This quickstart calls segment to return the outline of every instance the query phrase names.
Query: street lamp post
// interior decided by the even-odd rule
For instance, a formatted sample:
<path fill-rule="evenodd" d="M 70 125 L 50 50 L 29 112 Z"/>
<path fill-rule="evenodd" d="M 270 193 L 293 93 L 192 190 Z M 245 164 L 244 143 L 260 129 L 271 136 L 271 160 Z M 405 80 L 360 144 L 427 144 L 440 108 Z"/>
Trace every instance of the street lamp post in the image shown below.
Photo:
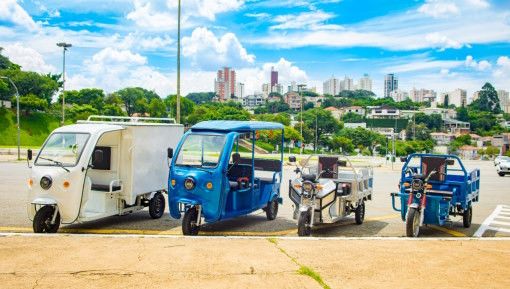
<path fill-rule="evenodd" d="M 180 42 L 181 38 L 180 36 L 181 22 L 181 0 L 178 0 L 178 29 L 177 34 L 178 32 L 177 39 L 177 83 L 176 110 L 176 119 L 177 123 L 180 123 L 180 118 L 181 114 L 180 107 L 180 58 L 180 52 L 181 46 Z"/>
<path fill-rule="evenodd" d="M 72 44 L 63 42 L 62 42 L 55 44 L 59 47 L 62 47 L 63 49 L 63 81 L 62 100 L 62 126 L 64 125 L 65 117 L 65 72 L 65 58 L 66 52 L 68 49 L 68 48 L 72 47 Z"/>
<path fill-rule="evenodd" d="M 17 159 L 20 160 L 20 124 L 19 105 L 19 101 L 20 95 L 19 97 L 19 92 L 16 85 L 14 83 L 9 77 L 1 76 L 0 77 L 0 78 L 8 80 L 13 87 L 14 87 L 16 94 L 16 104 L 17 110 L 16 114 L 17 120 Z"/>

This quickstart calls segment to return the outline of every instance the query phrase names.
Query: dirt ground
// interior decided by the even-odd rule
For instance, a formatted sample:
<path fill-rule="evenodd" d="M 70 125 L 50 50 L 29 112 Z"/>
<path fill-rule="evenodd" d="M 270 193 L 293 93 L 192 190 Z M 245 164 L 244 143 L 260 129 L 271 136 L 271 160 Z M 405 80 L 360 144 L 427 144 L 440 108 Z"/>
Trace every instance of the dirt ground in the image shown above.
<path fill-rule="evenodd" d="M 157 238 L 138 236 L 121 237 L 107 236 L 64 235 L 38 236 L 0 236 L 0 288 L 229 288 L 439 288 L 510 288 L 510 240 L 473 240 L 467 239 L 447 240 L 369 239 L 362 240 L 340 239 L 326 239 L 244 238 L 195 238 L 175 237 Z"/>

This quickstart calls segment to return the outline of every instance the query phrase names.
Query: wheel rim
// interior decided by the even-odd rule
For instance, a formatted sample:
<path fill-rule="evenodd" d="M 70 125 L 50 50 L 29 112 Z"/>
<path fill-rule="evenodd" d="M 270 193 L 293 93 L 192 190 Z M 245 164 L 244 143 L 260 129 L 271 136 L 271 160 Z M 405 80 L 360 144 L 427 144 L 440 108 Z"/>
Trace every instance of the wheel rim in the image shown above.
<path fill-rule="evenodd" d="M 414 217 L 413 220 L 413 236 L 416 237 L 418 236 L 420 227 L 420 215 L 419 211 L 415 211 Z"/>
<path fill-rule="evenodd" d="M 161 212 L 161 206 L 162 204 L 160 196 L 157 196 L 154 201 L 154 203 L 155 207 L 154 205 L 155 212 L 156 214 L 160 214 Z"/>

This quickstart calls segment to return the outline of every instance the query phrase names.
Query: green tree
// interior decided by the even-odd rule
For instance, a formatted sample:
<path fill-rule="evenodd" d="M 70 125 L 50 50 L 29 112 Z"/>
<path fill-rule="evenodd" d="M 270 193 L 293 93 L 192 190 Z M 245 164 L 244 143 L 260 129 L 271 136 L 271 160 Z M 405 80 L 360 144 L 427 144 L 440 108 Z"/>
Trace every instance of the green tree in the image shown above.
<path fill-rule="evenodd" d="M 465 107 L 461 107 L 457 109 L 457 119 L 460 121 L 468 122 L 469 120 L 469 116 L 468 109 Z"/>
<path fill-rule="evenodd" d="M 413 123 L 408 123 L 406 130 L 407 139 L 418 140 L 423 140 L 421 141 L 429 140 L 430 138 L 430 131 L 425 124 L 421 123 L 419 124 L 413 125 Z"/>
<path fill-rule="evenodd" d="M 494 113 L 500 113 L 501 111 L 499 100 L 497 93 L 494 87 L 489 83 L 485 83 L 482 89 L 479 93 L 479 98 L 474 101 L 470 106 L 480 111 L 484 111 Z"/>
<path fill-rule="evenodd" d="M 104 115 L 111 116 L 126 116 L 126 113 L 122 111 L 121 107 L 115 104 L 105 104 L 102 110 L 102 114 Z"/>
<path fill-rule="evenodd" d="M 138 87 L 128 87 L 115 92 L 122 100 L 126 109 L 126 111 L 129 116 L 134 115 L 132 114 L 136 112 L 142 114 L 148 112 L 148 106 L 151 100 L 155 98 L 160 98 L 155 92 L 151 91 Z"/>
<path fill-rule="evenodd" d="M 338 136 L 346 137 L 352 141 L 353 145 L 360 148 L 368 147 L 372 152 L 374 148 L 377 144 L 385 144 L 386 138 L 382 135 L 376 132 L 359 127 L 357 128 L 345 128 L 340 131 L 337 135 Z"/>
<path fill-rule="evenodd" d="M 150 101 L 149 108 L 149 113 L 151 117 L 167 117 L 167 109 L 165 103 L 159 98 L 154 98 Z"/>
<path fill-rule="evenodd" d="M 91 88 L 86 88 L 78 91 L 74 90 L 66 91 L 65 94 L 65 104 L 74 104 L 81 105 L 88 104 L 92 106 L 97 110 L 101 110 L 103 108 L 105 101 L 105 95 L 103 89 Z M 59 97 L 58 103 L 61 103 L 63 101 L 61 100 L 62 94 Z"/>
<path fill-rule="evenodd" d="M 38 97 L 33 94 L 29 94 L 27 95 L 21 96 L 19 100 L 20 109 L 25 115 L 29 115 L 31 112 L 38 111 L 43 111 L 47 109 L 48 107 L 48 102 L 44 99 L 42 99 Z M 16 98 L 14 97 L 13 96 L 12 101 L 14 103 L 16 102 Z"/>
<path fill-rule="evenodd" d="M 66 109 L 66 113 L 69 117 L 75 121 L 78 120 L 82 120 L 86 119 L 91 115 L 96 115 L 98 114 L 98 110 L 91 105 L 87 104 L 82 105 L 74 104 L 71 107 Z"/>
<path fill-rule="evenodd" d="M 343 136 L 335 136 L 330 140 L 329 144 L 330 148 L 336 151 L 342 152 L 345 153 L 351 153 L 353 152 L 355 147 L 351 139 L 348 138 Z"/>
<path fill-rule="evenodd" d="M 189 93 L 186 97 L 186 99 L 188 99 L 192 101 L 196 104 L 202 104 L 206 103 L 211 102 L 214 97 L 215 97 L 215 93 L 213 92 L 197 92 L 193 93 Z"/>
<path fill-rule="evenodd" d="M 42 74 L 39 74 L 35 72 L 27 72 L 19 70 L 14 70 L 4 70 L 0 71 L 0 75 L 9 77 L 15 84 L 18 89 L 20 95 L 23 96 L 30 94 L 34 96 L 46 100 L 47 104 L 51 103 L 53 95 L 57 92 L 59 86 L 57 82 L 50 78 Z M 7 96 L 10 97 L 15 94 L 13 86 L 9 86 L 9 91 Z"/>
<path fill-rule="evenodd" d="M 363 116 L 353 112 L 348 112 L 342 116 L 342 121 L 345 123 L 360 123 L 364 121 L 364 117 Z"/>
<path fill-rule="evenodd" d="M 194 102 L 186 97 L 187 98 L 181 98 L 180 105 L 181 113 L 181 117 L 184 121 L 193 112 L 196 106 L 195 102 Z M 171 116 L 174 117 L 176 112 L 177 102 L 176 95 L 170 95 L 165 98 L 164 102 L 166 106 L 167 111 L 169 111 Z"/>
<path fill-rule="evenodd" d="M 331 135 L 335 133 L 341 129 L 341 123 L 332 116 L 331 112 L 326 110 L 322 108 L 315 108 L 303 112 L 302 119 L 307 128 L 313 129 L 314 133 L 314 138 L 319 137 L 317 136 Z M 298 114 L 297 119 L 301 119 L 301 114 Z"/>

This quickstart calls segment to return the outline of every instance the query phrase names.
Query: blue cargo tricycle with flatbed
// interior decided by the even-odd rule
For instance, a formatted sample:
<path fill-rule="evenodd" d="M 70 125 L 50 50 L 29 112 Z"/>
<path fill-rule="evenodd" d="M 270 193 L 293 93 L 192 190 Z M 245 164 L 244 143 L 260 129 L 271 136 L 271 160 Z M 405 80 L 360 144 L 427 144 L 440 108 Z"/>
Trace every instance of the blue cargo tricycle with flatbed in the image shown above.
<path fill-rule="evenodd" d="M 469 172 L 458 157 L 453 155 L 417 154 L 412 154 L 400 159 L 405 163 L 402 168 L 399 186 L 400 191 L 396 193 L 391 193 L 393 209 L 401 212 L 401 219 L 406 222 L 406 236 L 411 237 L 418 237 L 421 225 L 437 225 L 442 226 L 451 221 L 449 216 L 462 216 L 464 228 L 471 227 L 473 209 L 472 204 L 479 201 L 480 179 L 480 169 L 475 169 Z M 400 208 L 396 207 L 396 198 L 400 198 Z"/>
<path fill-rule="evenodd" d="M 175 157 L 172 148 L 168 148 L 168 157 L 172 159 L 169 175 L 168 193 L 170 216 L 178 220 L 183 212 L 182 231 L 184 235 L 197 235 L 203 222 L 211 223 L 248 214 L 260 209 L 264 210 L 268 220 L 273 220 L 277 217 L 278 207 L 282 202 L 280 195 L 280 186 L 282 177 L 284 126 L 279 123 L 252 121 L 202 121 L 193 126 L 182 138 L 177 147 Z M 280 153 L 276 154 L 265 153 L 255 146 L 260 132 L 270 134 L 279 144 Z"/>

